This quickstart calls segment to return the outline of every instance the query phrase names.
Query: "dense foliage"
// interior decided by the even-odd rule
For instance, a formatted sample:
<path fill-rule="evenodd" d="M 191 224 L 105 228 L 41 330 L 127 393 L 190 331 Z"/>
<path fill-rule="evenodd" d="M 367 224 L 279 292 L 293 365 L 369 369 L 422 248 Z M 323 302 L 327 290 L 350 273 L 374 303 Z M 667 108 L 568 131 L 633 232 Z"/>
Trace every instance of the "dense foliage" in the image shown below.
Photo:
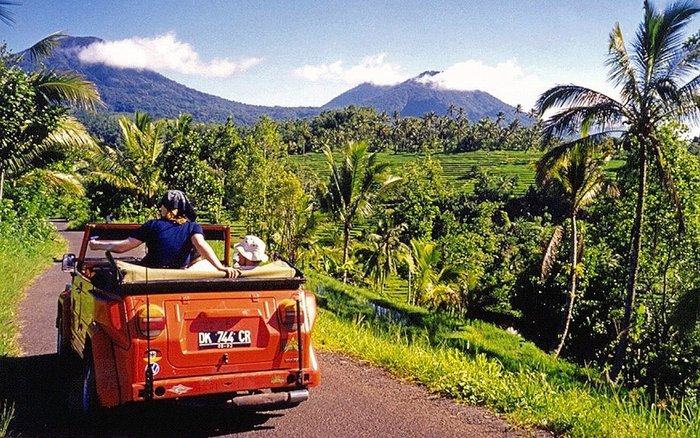
<path fill-rule="evenodd" d="M 697 120 L 700 115 L 700 104 L 697 97 L 700 92 L 700 40 L 685 35 L 693 17 L 700 13 L 700 7 L 694 2 L 673 2 L 660 11 L 650 1 L 645 1 L 643 18 L 633 38 L 627 43 L 618 23 L 610 33 L 607 61 L 609 82 L 616 86 L 619 98 L 578 85 L 558 85 L 544 92 L 537 101 L 536 108 L 540 115 L 548 114 L 543 129 L 546 136 L 577 134 L 577 138 L 565 142 L 559 149 L 567 149 L 604 142 L 611 136 L 618 138 L 622 148 L 633 156 L 637 174 L 635 212 L 630 235 L 630 246 L 624 314 L 619 333 L 611 374 L 617 380 L 626 362 L 634 320 L 641 261 L 642 243 L 646 234 L 644 227 L 648 183 L 656 176 L 648 174 L 650 163 L 659 169 L 658 178 L 671 196 L 670 201 L 676 206 L 679 229 L 683 230 L 683 214 L 671 169 L 667 164 L 667 147 L 662 131 L 666 125 L 682 120 Z"/>

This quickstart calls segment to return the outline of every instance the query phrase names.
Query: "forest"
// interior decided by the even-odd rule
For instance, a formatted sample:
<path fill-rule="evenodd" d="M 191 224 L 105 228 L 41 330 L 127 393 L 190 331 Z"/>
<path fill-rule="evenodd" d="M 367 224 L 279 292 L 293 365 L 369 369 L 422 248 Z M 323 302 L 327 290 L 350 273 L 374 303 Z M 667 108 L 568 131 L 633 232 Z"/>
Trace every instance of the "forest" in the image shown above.
<path fill-rule="evenodd" d="M 657 27 L 654 13 L 639 28 L 667 40 L 652 46 L 643 31 L 632 41 L 630 58 L 619 34 L 611 33 L 611 82 L 622 85 L 620 101 L 581 87 L 561 85 L 543 93 L 525 124 L 517 117 L 507 124 L 503 113 L 494 119 L 468 121 L 462 108 L 416 118 L 352 107 L 324 112 L 313 118 L 279 122 L 264 116 L 252 126 L 195 123 L 187 113 L 175 119 L 153 119 L 147 113 L 107 114 L 92 111 L 101 104 L 96 89 L 72 74 L 41 70 L 28 74 L 17 67 L 21 56 L 3 49 L 0 71 L 0 236 L 41 232 L 45 218 L 66 217 L 76 229 L 91 221 L 141 222 L 156 215 L 157 201 L 165 189 L 185 190 L 206 221 L 232 224 L 239 234 L 255 234 L 304 271 L 319 273 L 451 317 L 484 320 L 517 332 L 555 356 L 597 368 L 611 380 L 646 389 L 662 399 L 697 400 L 700 383 L 700 293 L 698 257 L 700 250 L 700 149 L 684 123 L 698 118 L 697 80 L 687 80 L 689 70 L 697 77 L 700 41 L 677 37 L 688 16 L 671 9 Z M 447 177 L 442 163 L 448 160 L 469 162 L 474 154 L 502 156 L 505 173 L 477 164 L 457 166 L 458 174 Z M 517 166 L 506 161 L 508 156 L 531 157 Z M 633 59 L 655 59 L 654 68 Z"/>

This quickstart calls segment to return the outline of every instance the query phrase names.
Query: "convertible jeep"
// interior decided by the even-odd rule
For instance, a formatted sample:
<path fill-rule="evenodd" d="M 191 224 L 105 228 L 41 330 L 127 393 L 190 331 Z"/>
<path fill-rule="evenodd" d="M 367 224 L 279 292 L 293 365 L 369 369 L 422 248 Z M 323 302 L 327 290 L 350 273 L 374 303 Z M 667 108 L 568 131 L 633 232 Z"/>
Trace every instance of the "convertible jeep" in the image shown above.
<path fill-rule="evenodd" d="M 88 244 L 91 239 L 118 240 L 126 238 L 139 224 L 88 224 L 85 230 L 79 255 L 66 254 L 63 259 L 63 270 L 71 273 L 71 280 L 59 297 L 57 311 L 57 351 L 69 370 L 82 375 L 75 387 L 75 407 L 86 413 L 125 404 L 169 400 L 268 410 L 295 406 L 308 398 L 308 389 L 320 384 L 320 373 L 310 336 L 316 315 L 315 296 L 303 289 L 305 279 L 300 271 L 281 259 L 242 272 L 239 278 L 231 279 L 205 262 L 209 267 L 185 269 L 156 269 L 139 266 L 138 261 L 144 255 L 142 247 L 119 255 L 89 250 Z M 231 262 L 230 227 L 221 225 L 202 225 L 205 236 L 226 266 Z"/>

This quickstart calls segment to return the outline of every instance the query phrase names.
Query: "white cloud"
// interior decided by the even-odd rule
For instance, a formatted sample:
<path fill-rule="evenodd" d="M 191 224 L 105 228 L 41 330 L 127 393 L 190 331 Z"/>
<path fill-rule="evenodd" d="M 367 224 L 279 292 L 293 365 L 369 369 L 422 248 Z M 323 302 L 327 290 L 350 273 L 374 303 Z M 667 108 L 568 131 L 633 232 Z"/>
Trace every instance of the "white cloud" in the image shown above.
<path fill-rule="evenodd" d="M 399 65 L 385 62 L 386 53 L 383 53 L 375 55 L 366 57 L 358 64 L 347 67 L 343 65 L 343 61 L 337 61 L 331 64 L 309 65 L 308 64 L 295 70 L 294 74 L 299 77 L 312 81 L 329 80 L 327 81 L 341 82 L 353 85 L 357 85 L 361 83 L 368 82 L 377 85 L 392 85 L 408 79 L 406 75 L 402 73 Z"/>
<path fill-rule="evenodd" d="M 116 41 L 107 41 L 94 43 L 79 52 L 78 56 L 81 61 L 87 63 L 101 63 L 114 67 L 144 69 L 156 71 L 170 71 L 183 74 L 209 77 L 226 78 L 245 71 L 263 61 L 259 58 L 249 58 L 236 62 L 225 59 L 216 58 L 207 62 L 203 61 L 190 44 L 178 41 L 174 33 L 170 32 L 153 38 L 143 38 L 137 37 Z"/>
<path fill-rule="evenodd" d="M 549 84 L 534 74 L 528 74 L 519 66 L 515 60 L 510 60 L 500 63 L 495 66 L 490 66 L 476 60 L 468 60 L 453 65 L 438 74 L 421 78 L 422 82 L 432 84 L 438 88 L 465 91 L 474 90 L 484 91 L 513 106 L 520 104 L 525 110 L 529 110 L 534 104 L 538 96 L 553 84 Z"/>

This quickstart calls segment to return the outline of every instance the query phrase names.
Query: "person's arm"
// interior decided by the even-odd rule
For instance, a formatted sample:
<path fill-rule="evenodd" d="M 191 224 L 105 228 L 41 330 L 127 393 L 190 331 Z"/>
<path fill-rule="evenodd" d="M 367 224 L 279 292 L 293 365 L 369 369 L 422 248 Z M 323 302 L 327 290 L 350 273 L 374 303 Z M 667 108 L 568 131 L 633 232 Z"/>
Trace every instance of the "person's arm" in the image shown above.
<path fill-rule="evenodd" d="M 197 252 L 214 266 L 217 270 L 225 272 L 227 277 L 236 278 L 240 275 L 240 271 L 232 267 L 227 267 L 222 264 L 209 244 L 207 243 L 202 234 L 196 233 L 191 236 L 191 241 Z"/>
<path fill-rule="evenodd" d="M 123 240 L 113 241 L 109 241 L 91 240 L 89 243 L 89 248 L 92 250 L 100 250 L 109 251 L 117 253 L 122 253 L 128 251 L 137 247 L 143 243 L 143 242 L 139 240 L 132 237 Z"/>

